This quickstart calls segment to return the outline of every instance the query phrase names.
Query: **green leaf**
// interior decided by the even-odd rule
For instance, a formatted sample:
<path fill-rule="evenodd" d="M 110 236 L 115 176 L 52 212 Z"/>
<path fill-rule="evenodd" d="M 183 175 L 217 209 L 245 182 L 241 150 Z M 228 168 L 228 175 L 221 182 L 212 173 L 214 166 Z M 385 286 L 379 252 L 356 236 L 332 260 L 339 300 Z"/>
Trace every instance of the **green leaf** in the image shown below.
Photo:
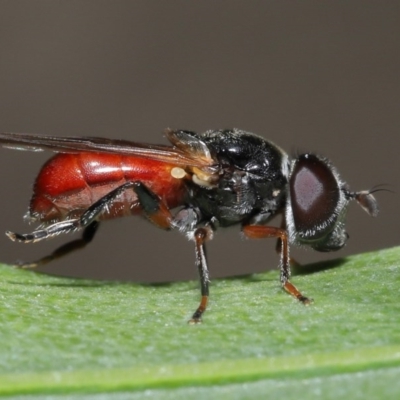
<path fill-rule="evenodd" d="M 146 395 L 164 399 L 211 398 L 267 398 L 318 398 L 335 399 L 400 398 L 400 260 L 400 247 L 298 268 L 292 280 L 314 303 L 306 308 L 280 289 L 277 271 L 238 278 L 212 281 L 210 306 L 201 325 L 188 325 L 187 321 L 198 304 L 199 294 L 197 282 L 191 282 L 157 285 L 142 285 L 61 278 L 0 266 L 1 321 L 0 330 L 0 395 L 12 398 L 26 393 L 37 399 L 52 393 L 50 398 L 93 399 L 139 399 Z"/>

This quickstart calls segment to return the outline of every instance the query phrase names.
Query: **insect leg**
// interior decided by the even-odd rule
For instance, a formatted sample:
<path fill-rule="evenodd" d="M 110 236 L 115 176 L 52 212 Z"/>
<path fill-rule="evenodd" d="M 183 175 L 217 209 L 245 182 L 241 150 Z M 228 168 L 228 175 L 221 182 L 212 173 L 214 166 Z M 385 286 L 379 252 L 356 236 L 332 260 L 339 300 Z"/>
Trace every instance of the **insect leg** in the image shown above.
<path fill-rule="evenodd" d="M 190 324 L 202 323 L 201 319 L 202 315 L 206 310 L 209 294 L 209 271 L 208 271 L 206 255 L 205 244 L 206 241 L 212 238 L 212 231 L 210 227 L 200 227 L 195 230 L 194 235 L 196 258 L 196 265 L 198 269 L 199 273 L 201 290 L 201 299 L 200 304 L 189 321 Z"/>
<path fill-rule="evenodd" d="M 283 250 L 283 246 L 282 241 L 279 236 L 276 243 L 275 251 L 279 254 L 281 254 Z M 297 260 L 290 256 L 289 258 L 289 262 L 291 267 L 298 267 L 301 265 Z M 286 225 L 284 220 L 283 219 L 280 228 L 286 231 Z"/>
<path fill-rule="evenodd" d="M 84 247 L 92 240 L 97 230 L 99 224 L 96 219 L 112 202 L 126 190 L 132 189 L 137 193 L 139 201 L 147 217 L 158 226 L 167 229 L 170 227 L 171 215 L 166 205 L 152 192 L 141 182 L 127 182 L 101 198 L 86 210 L 79 219 L 68 220 L 55 223 L 46 227 L 27 234 L 22 234 L 10 232 L 6 232 L 7 236 L 12 240 L 27 243 L 32 243 L 61 234 L 85 228 L 81 239 L 75 240 L 67 243 L 58 248 L 51 254 L 35 262 L 29 263 L 22 263 L 17 266 L 23 268 L 34 268 L 46 264 L 54 259 L 59 258 L 71 252 Z"/>
<path fill-rule="evenodd" d="M 99 213 L 98 204 L 102 199 L 95 203 L 78 219 L 63 221 L 55 223 L 46 227 L 27 234 L 21 234 L 10 232 L 6 232 L 6 235 L 12 240 L 27 243 L 34 243 L 41 240 L 50 238 L 59 234 L 66 233 L 84 228 L 84 230 L 81 238 L 76 240 L 71 241 L 59 247 L 50 254 L 34 262 L 24 263 L 20 263 L 17 265 L 19 268 L 30 269 L 36 268 L 84 247 L 91 242 L 97 231 L 99 224 L 95 219 Z M 94 212 L 96 209 L 98 212 Z"/>
<path fill-rule="evenodd" d="M 59 247 L 55 250 L 49 255 L 42 258 L 34 262 L 26 263 L 21 263 L 17 264 L 17 267 L 25 269 L 31 269 L 39 267 L 44 265 L 54 260 L 62 257 L 76 250 L 81 249 L 91 242 L 95 235 L 99 226 L 99 221 L 92 221 L 84 230 L 81 238 L 69 242 Z"/>
<path fill-rule="evenodd" d="M 57 222 L 46 227 L 27 234 L 21 234 L 8 231 L 5 234 L 12 240 L 27 243 L 34 243 L 60 234 L 67 233 L 85 228 L 90 225 L 107 206 L 126 189 L 133 187 L 133 182 L 127 182 L 101 198 L 92 205 L 82 214 L 80 218 Z"/>
<path fill-rule="evenodd" d="M 173 218 L 167 206 L 158 195 L 141 182 L 132 182 L 133 188 L 138 197 L 139 202 L 143 212 L 148 219 L 154 224 L 158 227 L 162 229 L 172 229 L 172 220 Z"/>
<path fill-rule="evenodd" d="M 166 204 L 150 189 L 140 181 L 130 181 L 118 187 L 100 199 L 85 211 L 79 220 L 81 227 L 85 226 L 97 218 L 99 214 L 105 210 L 115 199 L 125 191 L 132 188 L 138 197 L 138 200 L 143 212 L 149 220 L 162 229 L 170 229 L 171 227 L 172 216 Z"/>
<path fill-rule="evenodd" d="M 280 248 L 281 252 L 280 263 L 280 279 L 282 287 L 290 294 L 295 297 L 304 304 L 309 304 L 311 301 L 307 297 L 303 296 L 299 290 L 289 281 L 290 275 L 290 267 L 289 250 L 287 232 L 283 229 L 275 227 L 256 225 L 247 225 L 243 226 L 243 232 L 247 237 L 256 239 L 261 238 L 276 238 L 280 239 Z"/>

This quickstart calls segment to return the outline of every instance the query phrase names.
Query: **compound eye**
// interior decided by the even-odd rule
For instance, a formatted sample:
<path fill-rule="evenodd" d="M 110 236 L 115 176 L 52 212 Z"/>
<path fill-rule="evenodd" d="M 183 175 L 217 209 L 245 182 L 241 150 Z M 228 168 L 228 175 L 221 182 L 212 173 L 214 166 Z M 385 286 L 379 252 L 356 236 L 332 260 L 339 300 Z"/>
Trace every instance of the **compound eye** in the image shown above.
<path fill-rule="evenodd" d="M 335 221 L 335 210 L 339 201 L 340 195 L 340 190 L 337 179 L 328 164 L 311 154 L 305 154 L 300 156 L 296 162 L 290 181 L 291 204 L 294 222 L 297 233 L 306 238 L 313 239 L 317 239 L 325 234 L 332 226 Z"/>

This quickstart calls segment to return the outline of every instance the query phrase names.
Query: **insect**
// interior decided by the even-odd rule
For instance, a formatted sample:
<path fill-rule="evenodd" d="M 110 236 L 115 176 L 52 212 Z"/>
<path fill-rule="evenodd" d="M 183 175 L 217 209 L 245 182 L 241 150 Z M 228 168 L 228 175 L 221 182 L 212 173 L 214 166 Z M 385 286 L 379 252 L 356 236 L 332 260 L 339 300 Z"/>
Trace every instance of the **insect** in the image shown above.
<path fill-rule="evenodd" d="M 318 251 L 334 251 L 343 247 L 348 238 L 345 228 L 345 216 L 348 204 L 354 198 L 371 217 L 378 214 L 377 203 L 371 191 L 352 192 L 340 177 L 336 169 L 327 159 L 312 153 L 301 154 L 292 159 L 276 145 L 260 136 L 237 129 L 211 130 L 201 134 L 189 131 L 166 129 L 165 134 L 172 145 L 155 145 L 91 137 L 58 137 L 29 134 L 0 133 L 0 145 L 13 149 L 40 151 L 48 149 L 57 153 L 43 166 L 36 179 L 27 219 L 41 224 L 34 232 L 24 234 L 5 232 L 11 240 L 30 244 L 64 233 L 83 230 L 82 237 L 58 248 L 51 254 L 35 262 L 19 264 L 23 268 L 35 268 L 83 247 L 92 241 L 101 221 L 131 215 L 142 215 L 159 228 L 167 230 L 177 229 L 195 243 L 196 264 L 200 276 L 201 297 L 200 303 L 189 322 L 200 323 L 207 306 L 209 295 L 209 274 L 204 243 L 212 239 L 215 229 L 238 225 L 247 238 L 277 238 L 277 250 L 280 254 L 280 282 L 284 290 L 306 305 L 311 302 L 290 281 L 289 244 L 310 247 Z M 282 215 L 282 225 L 278 227 L 270 226 L 269 221 L 278 214 Z"/>

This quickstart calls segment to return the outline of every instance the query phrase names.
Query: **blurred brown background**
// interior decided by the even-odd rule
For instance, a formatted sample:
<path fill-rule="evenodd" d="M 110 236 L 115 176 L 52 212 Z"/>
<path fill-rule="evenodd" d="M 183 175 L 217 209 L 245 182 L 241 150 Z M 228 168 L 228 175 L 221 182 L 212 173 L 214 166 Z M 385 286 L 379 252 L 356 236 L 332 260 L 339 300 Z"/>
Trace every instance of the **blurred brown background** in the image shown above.
<path fill-rule="evenodd" d="M 399 194 L 400 62 L 400 1 L 245 1 L 81 1 L 13 1 L 0 0 L 0 131 L 33 132 L 54 135 L 92 135 L 155 143 L 166 143 L 161 131 L 167 127 L 202 131 L 213 128 L 239 127 L 271 139 L 289 152 L 316 151 L 330 158 L 354 190 L 367 189 L 377 184 L 390 183 Z M 177 233 L 166 233 L 139 219 L 127 219 L 104 223 L 93 243 L 86 249 L 48 266 L 45 270 L 66 275 L 154 281 L 196 278 L 193 244 Z M 31 193 L 33 181 L 41 165 L 51 154 L 22 152 L 0 149 L 0 233 L 8 229 L 24 233 L 33 229 L 22 221 Z M 349 242 L 345 249 L 332 255 L 292 249 L 295 256 L 301 263 L 399 245 L 398 194 L 377 193 L 381 209 L 379 219 L 369 218 L 355 203 L 350 206 L 348 217 Z M 273 241 L 250 241 L 241 239 L 237 228 L 219 232 L 208 247 L 211 275 L 216 277 L 275 268 L 278 263 Z M 35 260 L 71 238 L 65 236 L 41 244 L 27 245 L 13 243 L 0 234 L 0 261 Z"/>

